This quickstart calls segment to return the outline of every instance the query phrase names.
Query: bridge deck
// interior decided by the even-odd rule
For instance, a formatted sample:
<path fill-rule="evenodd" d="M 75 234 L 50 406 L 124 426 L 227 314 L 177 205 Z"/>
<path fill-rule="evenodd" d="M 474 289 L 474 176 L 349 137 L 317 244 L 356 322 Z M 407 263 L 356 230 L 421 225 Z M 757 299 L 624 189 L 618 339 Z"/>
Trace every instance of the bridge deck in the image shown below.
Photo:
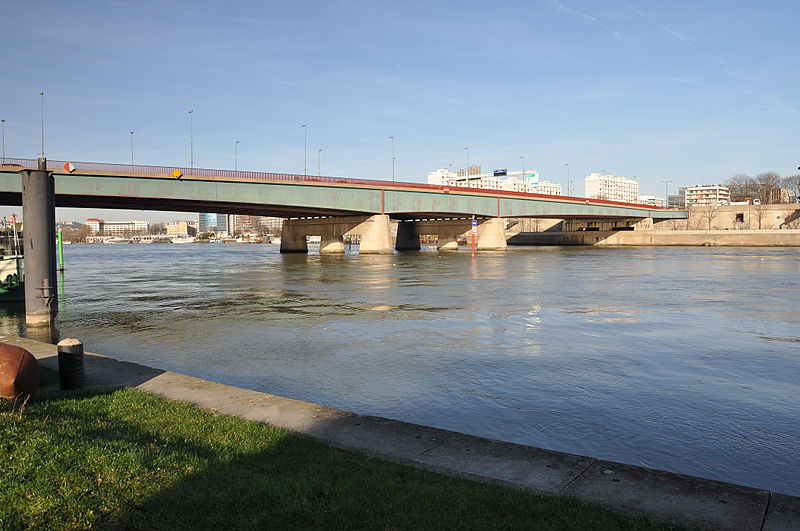
<path fill-rule="evenodd" d="M 223 170 L 177 168 L 183 174 L 180 180 L 170 175 L 176 168 L 156 166 L 137 166 L 95 163 L 75 163 L 72 174 L 64 169 L 65 161 L 48 161 L 48 168 L 54 175 L 57 207 L 68 207 L 233 213 L 283 217 L 366 215 L 385 213 L 396 219 L 407 219 L 476 216 L 485 217 L 624 218 L 678 219 L 687 217 L 686 210 L 670 210 L 640 205 L 582 198 L 467 188 L 456 188 L 414 183 L 394 183 L 386 181 Z M 21 180 L 19 172 L 24 169 L 37 169 L 36 160 L 6 158 L 0 169 L 0 204 L 21 205 Z"/>

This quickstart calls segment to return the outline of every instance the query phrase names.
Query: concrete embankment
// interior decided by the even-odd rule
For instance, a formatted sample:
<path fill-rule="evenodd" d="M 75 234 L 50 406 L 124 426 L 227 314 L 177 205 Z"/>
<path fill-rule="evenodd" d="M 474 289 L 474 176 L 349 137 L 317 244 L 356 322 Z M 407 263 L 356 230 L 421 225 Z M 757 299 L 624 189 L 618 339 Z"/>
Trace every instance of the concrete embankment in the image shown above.
<path fill-rule="evenodd" d="M 187 401 L 207 410 L 290 429 L 336 446 L 451 475 L 504 484 L 551 495 L 569 496 L 608 507 L 620 512 L 709 529 L 752 530 L 795 530 L 800 528 L 800 498 L 754 488 L 606 461 L 588 457 L 480 438 L 464 434 L 354 413 L 216 383 L 93 354 L 85 353 L 85 372 L 87 389 L 108 389 L 134 387 L 175 400 Z M 0 341 L 21 346 L 33 353 L 42 365 L 52 369 L 58 368 L 56 346 L 13 336 L 0 336 Z M 39 390 L 42 395 L 61 394 L 57 386 Z"/>
<path fill-rule="evenodd" d="M 800 230 L 788 229 L 784 230 L 656 230 L 608 231 L 521 232 L 509 238 L 508 245 L 536 245 L 540 246 L 555 245 L 632 246 L 754 246 L 777 247 L 800 247 Z"/>

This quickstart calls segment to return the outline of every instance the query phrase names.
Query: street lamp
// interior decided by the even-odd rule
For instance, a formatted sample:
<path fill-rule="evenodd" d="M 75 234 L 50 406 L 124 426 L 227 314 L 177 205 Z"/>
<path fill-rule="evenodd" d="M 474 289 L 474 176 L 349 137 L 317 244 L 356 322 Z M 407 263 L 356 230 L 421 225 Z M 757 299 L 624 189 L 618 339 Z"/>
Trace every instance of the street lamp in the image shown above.
<path fill-rule="evenodd" d="M 44 132 L 43 109 L 43 98 L 45 92 L 41 91 L 37 93 L 39 94 L 41 101 L 41 157 L 43 160 L 45 156 L 44 149 Z"/>
<path fill-rule="evenodd" d="M 570 196 L 571 196 L 571 189 L 570 170 L 568 162 L 563 164 L 567 167 L 568 178 L 567 180 L 568 186 L 567 195 Z"/>
<path fill-rule="evenodd" d="M 665 191 L 664 208 L 668 208 L 669 207 L 668 194 L 668 183 L 674 182 L 671 180 L 662 180 L 658 182 L 663 182 L 665 185 Z"/>
<path fill-rule="evenodd" d="M 469 169 L 470 165 L 469 152 L 469 147 L 465 147 L 464 149 L 466 150 L 467 158 L 466 179 L 466 186 L 469 187 Z"/>
<path fill-rule="evenodd" d="M 133 167 L 134 163 L 134 157 L 133 138 L 134 132 L 132 129 L 130 132 L 130 139 L 131 159 L 131 164 Z"/>
<path fill-rule="evenodd" d="M 235 143 L 235 171 L 238 171 L 238 148 L 239 140 L 236 140 Z"/>
<path fill-rule="evenodd" d="M 190 117 L 190 175 L 194 174 L 193 173 L 193 110 L 187 110 Z"/>
<path fill-rule="evenodd" d="M 6 163 L 5 162 L 5 145 L 4 138 L 5 134 L 4 133 L 6 120 L 4 119 L 0 119 L 0 125 L 2 132 L 2 164 Z"/>
<path fill-rule="evenodd" d="M 321 175 L 321 152 L 323 151 L 322 148 L 318 148 L 318 179 Z"/>
<path fill-rule="evenodd" d="M 304 130 L 304 177 L 307 176 L 307 124 L 304 123 L 300 125 Z"/>
<path fill-rule="evenodd" d="M 394 184 L 395 180 L 395 153 L 394 136 L 389 136 L 389 140 L 390 138 L 392 142 L 392 181 Z"/>

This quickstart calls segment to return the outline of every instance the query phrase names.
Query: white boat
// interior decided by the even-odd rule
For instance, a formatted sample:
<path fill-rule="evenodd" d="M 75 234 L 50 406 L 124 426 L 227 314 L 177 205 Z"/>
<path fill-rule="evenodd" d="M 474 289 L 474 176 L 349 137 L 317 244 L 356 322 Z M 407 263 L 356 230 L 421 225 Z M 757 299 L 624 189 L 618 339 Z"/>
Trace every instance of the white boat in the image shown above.
<path fill-rule="evenodd" d="M 307 243 L 312 244 L 320 244 L 321 242 L 321 236 L 307 236 Z"/>
<path fill-rule="evenodd" d="M 275 244 L 280 245 L 281 243 L 281 239 L 282 238 L 273 236 L 269 238 L 269 243 L 271 244 Z"/>
<path fill-rule="evenodd" d="M 187 236 L 183 236 L 179 237 L 176 237 L 171 239 L 171 243 L 182 244 L 190 243 L 194 243 L 195 241 L 195 237 Z"/>

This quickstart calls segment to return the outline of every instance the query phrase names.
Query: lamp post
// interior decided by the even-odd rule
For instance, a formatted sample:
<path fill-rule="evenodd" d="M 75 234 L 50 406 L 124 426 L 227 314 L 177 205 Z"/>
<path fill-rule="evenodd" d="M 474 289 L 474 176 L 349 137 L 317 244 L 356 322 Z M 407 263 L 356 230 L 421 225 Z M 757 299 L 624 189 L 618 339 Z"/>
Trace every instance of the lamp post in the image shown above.
<path fill-rule="evenodd" d="M 43 108 L 43 98 L 45 92 L 41 91 L 37 93 L 39 94 L 41 101 L 41 157 L 43 160 L 45 156 L 44 149 L 44 131 Z"/>
<path fill-rule="evenodd" d="M 668 194 L 668 184 L 674 181 L 671 180 L 663 180 L 658 182 L 663 182 L 665 185 L 665 191 L 664 208 L 668 208 L 669 207 Z"/>
<path fill-rule="evenodd" d="M 193 110 L 187 110 L 190 117 L 190 175 L 194 174 L 193 173 Z"/>
<path fill-rule="evenodd" d="M 0 119 L 0 125 L 2 132 L 2 164 L 6 163 L 5 162 L 5 145 L 4 138 L 5 134 L 4 133 L 6 120 L 4 119 Z"/>
<path fill-rule="evenodd" d="M 235 143 L 235 171 L 238 171 L 238 148 L 239 140 L 236 140 Z"/>
<path fill-rule="evenodd" d="M 321 153 L 323 150 L 322 148 L 318 148 L 318 178 L 321 177 Z"/>
<path fill-rule="evenodd" d="M 571 194 L 571 189 L 570 170 L 568 162 L 563 164 L 567 167 L 568 178 L 567 179 L 568 188 L 567 191 L 567 195 L 570 196 Z"/>
<path fill-rule="evenodd" d="M 134 163 L 134 155 L 133 140 L 134 132 L 132 129 L 130 132 L 130 139 L 131 159 L 131 164 L 133 167 Z"/>
<path fill-rule="evenodd" d="M 520 157 L 522 164 L 522 172 L 521 176 L 523 184 L 524 189 L 521 191 L 527 191 L 527 187 L 525 174 L 524 157 L 522 154 Z"/>
<path fill-rule="evenodd" d="M 303 128 L 304 132 L 304 177 L 307 176 L 307 124 L 304 123 L 300 125 Z"/>
<path fill-rule="evenodd" d="M 391 139 L 392 147 L 392 181 L 394 184 L 395 180 L 395 149 L 394 140 L 395 140 L 394 136 L 389 136 L 389 139 Z"/>
<path fill-rule="evenodd" d="M 469 152 L 469 147 L 465 147 L 467 157 L 466 178 L 466 186 L 469 187 L 469 169 L 470 165 Z"/>

